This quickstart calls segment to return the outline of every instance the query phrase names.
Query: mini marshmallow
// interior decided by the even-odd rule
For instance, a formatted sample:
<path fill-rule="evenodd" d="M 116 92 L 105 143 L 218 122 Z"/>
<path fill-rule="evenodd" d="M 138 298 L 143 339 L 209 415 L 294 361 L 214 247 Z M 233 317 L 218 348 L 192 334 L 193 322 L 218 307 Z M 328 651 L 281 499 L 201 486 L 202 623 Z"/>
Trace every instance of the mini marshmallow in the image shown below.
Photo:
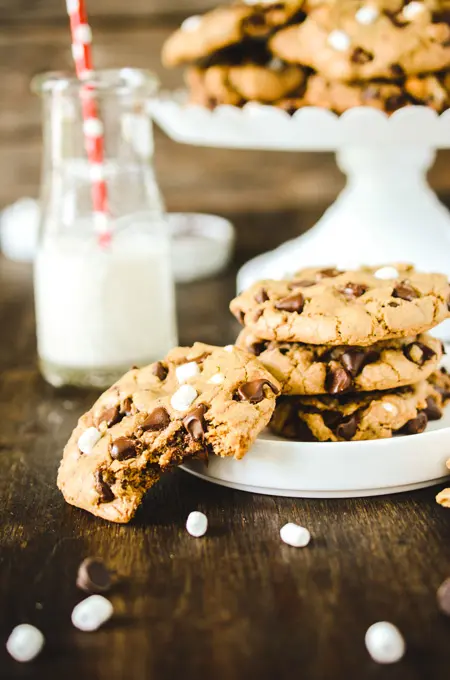
<path fill-rule="evenodd" d="M 197 397 L 197 392 L 192 386 L 187 384 L 183 384 L 172 396 L 170 401 L 172 408 L 178 411 L 186 411 Z"/>
<path fill-rule="evenodd" d="M 338 51 L 344 52 L 350 47 L 351 43 L 350 37 L 343 31 L 339 30 L 333 30 L 328 36 L 327 41 L 329 45 Z"/>
<path fill-rule="evenodd" d="M 82 44 L 86 45 L 92 43 L 92 31 L 90 26 L 86 23 L 78 25 L 75 29 L 74 34 L 75 40 Z"/>
<path fill-rule="evenodd" d="M 93 138 L 97 138 L 102 136 L 104 130 L 102 122 L 97 118 L 91 118 L 86 119 L 83 124 L 83 131 L 86 136 Z"/>
<path fill-rule="evenodd" d="M 74 626 L 80 630 L 87 632 L 95 631 L 107 621 L 110 619 L 113 613 L 113 606 L 110 601 L 101 595 L 95 594 L 85 599 L 75 606 L 72 613 L 71 619 Z"/>
<path fill-rule="evenodd" d="M 72 54 L 73 60 L 78 61 L 84 58 L 84 48 L 82 44 L 78 43 L 73 43 L 71 47 Z"/>
<path fill-rule="evenodd" d="M 90 427 L 82 433 L 78 441 L 78 447 L 82 453 L 88 455 L 92 453 L 93 449 L 100 439 L 101 439 L 102 435 L 98 429 L 94 427 Z"/>
<path fill-rule="evenodd" d="M 223 347 L 224 351 L 229 352 L 229 353 L 233 351 L 234 349 L 234 345 L 228 345 Z"/>
<path fill-rule="evenodd" d="M 398 413 L 398 408 L 393 404 L 389 402 L 384 402 L 383 401 L 382 406 L 385 410 L 386 411 L 395 415 Z"/>
<path fill-rule="evenodd" d="M 294 523 L 288 523 L 280 529 L 280 536 L 282 541 L 287 544 L 293 547 L 305 547 L 309 543 L 311 538 L 310 533 L 307 529 Z"/>
<path fill-rule="evenodd" d="M 193 32 L 197 30 L 200 26 L 202 22 L 202 17 L 197 15 L 189 17 L 182 22 L 181 26 L 181 30 L 187 32 Z"/>
<path fill-rule="evenodd" d="M 223 373 L 216 373 L 207 381 L 209 384 L 213 384 L 218 385 L 223 383 L 225 378 Z"/>
<path fill-rule="evenodd" d="M 33 626 L 28 624 L 21 624 L 14 628 L 9 637 L 6 644 L 6 648 L 11 657 L 20 662 L 28 662 L 34 659 L 41 651 L 45 642 L 44 636 L 40 630 Z"/>
<path fill-rule="evenodd" d="M 399 273 L 396 268 L 390 266 L 386 266 L 377 270 L 374 274 L 375 278 L 383 280 L 393 279 L 398 277 Z"/>
<path fill-rule="evenodd" d="M 422 2 L 413 1 L 406 5 L 401 12 L 403 17 L 408 21 L 411 21 L 424 12 L 425 8 Z"/>
<path fill-rule="evenodd" d="M 200 374 L 200 369 L 197 363 L 193 361 L 181 365 L 176 367 L 175 371 L 177 379 L 180 384 L 187 382 L 187 380 L 196 376 Z"/>
<path fill-rule="evenodd" d="M 374 661 L 381 664 L 385 664 L 396 663 L 404 656 L 406 649 L 405 641 L 399 630 L 390 622 L 383 621 L 373 624 L 367 631 L 365 637 L 365 642 L 367 650 Z"/>
<path fill-rule="evenodd" d="M 359 9 L 356 13 L 355 18 L 358 23 L 362 25 L 369 25 L 375 22 L 379 15 L 379 10 L 375 7 L 371 6 L 367 5 L 369 6 L 364 6 Z"/>
<path fill-rule="evenodd" d="M 199 537 L 203 536 L 206 532 L 208 527 L 208 520 L 205 514 L 198 511 L 194 511 L 189 514 L 186 523 L 186 529 L 190 535 L 195 537 Z"/>

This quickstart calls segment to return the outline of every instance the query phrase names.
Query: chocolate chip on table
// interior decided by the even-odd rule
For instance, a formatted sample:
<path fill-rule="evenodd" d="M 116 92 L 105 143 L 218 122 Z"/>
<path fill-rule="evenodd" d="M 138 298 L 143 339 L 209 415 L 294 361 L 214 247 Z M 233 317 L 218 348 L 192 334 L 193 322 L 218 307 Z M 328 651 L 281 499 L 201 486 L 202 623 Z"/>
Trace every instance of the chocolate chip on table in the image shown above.
<path fill-rule="evenodd" d="M 266 386 L 270 388 L 275 395 L 278 395 L 279 391 L 271 382 L 265 379 L 258 379 L 245 383 L 238 388 L 237 393 L 238 400 L 247 401 L 253 404 L 256 404 L 264 400 L 266 396 L 264 392 L 264 387 Z"/>
<path fill-rule="evenodd" d="M 282 299 L 277 303 L 276 302 L 275 307 L 277 310 L 291 312 L 300 314 L 304 307 L 304 298 L 301 293 L 297 293 L 297 294 L 286 297 Z"/>
<path fill-rule="evenodd" d="M 338 291 L 350 299 L 354 299 L 360 297 L 367 292 L 367 287 L 363 285 L 354 283 L 347 283 L 346 285 L 338 289 Z"/>
<path fill-rule="evenodd" d="M 329 394 L 339 394 L 349 390 L 352 385 L 352 378 L 345 368 L 344 368 L 338 364 L 336 365 L 329 365 L 327 368 L 327 374 L 325 384 L 326 389 Z"/>
<path fill-rule="evenodd" d="M 340 358 L 340 362 L 353 378 L 357 376 L 363 369 L 368 364 L 376 362 L 380 358 L 380 353 L 374 350 L 364 350 L 350 349 L 345 351 Z"/>
<path fill-rule="evenodd" d="M 349 440 L 353 438 L 357 431 L 358 423 L 357 417 L 354 414 L 347 418 L 346 418 L 336 427 L 335 432 L 336 436 L 346 440 Z"/>
<path fill-rule="evenodd" d="M 435 356 L 435 352 L 425 344 L 419 342 L 415 342 L 403 348 L 404 353 L 407 358 L 411 361 L 421 366 Z"/>
<path fill-rule="evenodd" d="M 437 591 L 437 603 L 440 610 L 444 615 L 450 616 L 450 578 L 447 578 L 439 587 Z"/>
<path fill-rule="evenodd" d="M 430 395 L 426 400 L 427 406 L 424 410 L 425 415 L 426 414 L 428 421 L 433 421 L 441 419 L 443 414 L 435 399 Z"/>
<path fill-rule="evenodd" d="M 202 441 L 204 438 L 206 430 L 206 422 L 204 416 L 207 410 L 207 405 L 201 404 L 183 418 L 183 424 L 186 430 L 195 441 Z"/>
<path fill-rule="evenodd" d="M 406 301 L 411 301 L 419 297 L 419 293 L 407 282 L 399 282 L 394 289 L 392 295 L 395 298 L 399 298 Z"/>
<path fill-rule="evenodd" d="M 351 62 L 362 65 L 370 62 L 374 59 L 374 55 L 365 49 L 360 47 L 356 47 L 353 52 L 351 56 Z"/>
<path fill-rule="evenodd" d="M 417 416 L 406 423 L 403 428 L 399 432 L 408 435 L 417 434 L 422 433 L 425 429 L 428 423 L 428 419 L 427 415 L 425 411 L 420 411 Z"/>
<path fill-rule="evenodd" d="M 150 431 L 159 431 L 165 429 L 170 423 L 170 417 L 167 411 L 164 407 L 158 407 L 149 414 L 144 421 L 140 426 L 140 430 L 143 432 Z"/>
<path fill-rule="evenodd" d="M 115 424 L 120 421 L 120 411 L 119 406 L 114 406 L 102 412 L 98 417 L 96 423 L 98 428 L 101 423 L 106 422 L 107 428 L 111 427 Z"/>
<path fill-rule="evenodd" d="M 164 381 L 167 376 L 168 372 L 168 368 L 161 362 L 159 361 L 154 364 L 152 372 L 161 381 Z"/>
<path fill-rule="evenodd" d="M 262 288 L 255 294 L 254 298 L 256 302 L 261 304 L 269 300 L 269 297 L 266 290 Z"/>
<path fill-rule="evenodd" d="M 96 558 L 86 558 L 81 564 L 79 568 L 76 583 L 77 587 L 90 594 L 107 592 L 111 588 L 112 582 L 111 574 L 103 562 Z"/>
<path fill-rule="evenodd" d="M 137 453 L 136 440 L 126 437 L 120 437 L 111 442 L 110 447 L 110 454 L 113 459 L 120 461 L 125 460 L 136 457 Z"/>
<path fill-rule="evenodd" d="M 104 481 L 103 476 L 103 470 L 97 470 L 94 475 L 95 481 L 95 489 L 99 496 L 100 502 L 105 503 L 112 502 L 115 498 L 114 494 L 112 490 L 108 484 Z"/>

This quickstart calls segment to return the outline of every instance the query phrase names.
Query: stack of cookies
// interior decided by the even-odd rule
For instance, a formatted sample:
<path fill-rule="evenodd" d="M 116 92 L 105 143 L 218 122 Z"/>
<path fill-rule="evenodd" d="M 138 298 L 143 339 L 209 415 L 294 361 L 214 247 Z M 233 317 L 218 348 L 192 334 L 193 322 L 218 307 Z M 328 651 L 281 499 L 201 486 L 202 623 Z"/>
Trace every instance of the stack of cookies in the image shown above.
<path fill-rule="evenodd" d="M 163 61 L 167 67 L 187 65 L 186 77 L 191 102 L 212 108 L 221 104 L 241 106 L 250 101 L 278 106 L 291 113 L 305 106 L 319 106 L 341 113 L 354 106 L 372 106 L 390 113 L 409 104 L 427 105 L 440 112 L 450 107 L 450 0 L 269 0 L 264 1 L 246 0 L 212 10 L 203 16 L 190 17 L 164 44 Z"/>
<path fill-rule="evenodd" d="M 304 441 L 340 441 L 386 438 L 396 433 L 413 434 L 423 432 L 429 420 L 440 419 L 445 400 L 449 397 L 449 377 L 437 371 L 444 351 L 441 342 L 425 332 L 449 317 L 450 288 L 446 275 L 417 273 L 411 265 L 396 265 L 348 271 L 326 268 L 304 269 L 290 279 L 260 281 L 233 300 L 229 307 L 244 327 L 235 344 L 254 354 L 282 387 L 270 427 L 277 435 Z"/>

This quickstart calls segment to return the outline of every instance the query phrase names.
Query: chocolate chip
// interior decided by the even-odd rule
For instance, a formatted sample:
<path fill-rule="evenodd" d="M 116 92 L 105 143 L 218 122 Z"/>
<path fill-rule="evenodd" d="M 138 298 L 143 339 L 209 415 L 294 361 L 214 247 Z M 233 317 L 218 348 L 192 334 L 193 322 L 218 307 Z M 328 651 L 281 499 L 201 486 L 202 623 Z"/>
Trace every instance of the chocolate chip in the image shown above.
<path fill-rule="evenodd" d="M 263 341 L 259 342 L 255 341 L 256 342 L 251 343 L 247 348 L 248 351 L 255 356 L 259 356 L 266 349 L 267 343 Z"/>
<path fill-rule="evenodd" d="M 323 278 L 332 278 L 336 277 L 343 272 L 335 268 L 325 268 L 327 269 L 320 270 L 316 275 L 317 280 L 319 280 Z"/>
<path fill-rule="evenodd" d="M 261 288 L 255 295 L 254 298 L 257 303 L 261 304 L 270 299 L 265 289 Z"/>
<path fill-rule="evenodd" d="M 327 366 L 327 372 L 325 384 L 325 388 L 329 394 L 339 394 L 350 389 L 352 385 L 352 379 L 349 373 L 343 367 L 338 364 L 334 365 Z"/>
<path fill-rule="evenodd" d="M 266 396 L 264 392 L 264 386 L 268 386 L 276 396 L 279 392 L 278 389 L 269 381 L 265 379 L 258 379 L 245 383 L 238 388 L 237 393 L 238 400 L 247 401 L 253 404 L 256 404 L 262 401 Z"/>
<path fill-rule="evenodd" d="M 443 414 L 435 399 L 431 396 L 426 398 L 427 407 L 423 410 L 429 421 L 441 420 Z"/>
<path fill-rule="evenodd" d="M 121 461 L 136 457 L 137 454 L 136 441 L 130 438 L 126 437 L 119 437 L 110 444 L 110 454 L 113 459 Z"/>
<path fill-rule="evenodd" d="M 275 304 L 275 308 L 279 310 L 284 311 L 300 314 L 304 307 L 304 298 L 301 293 L 297 293 L 297 294 L 286 297 L 282 299 L 277 303 Z"/>
<path fill-rule="evenodd" d="M 349 372 L 352 377 L 356 377 L 363 369 L 368 364 L 376 362 L 380 358 L 380 353 L 374 350 L 365 350 L 349 349 L 342 354 L 340 360 L 345 369 Z"/>
<path fill-rule="evenodd" d="M 239 309 L 234 312 L 233 313 L 236 318 L 241 325 L 244 325 L 245 317 L 245 313 L 240 309 Z"/>
<path fill-rule="evenodd" d="M 167 376 L 168 372 L 168 368 L 162 362 L 158 362 L 156 363 L 155 363 L 152 370 L 153 374 L 157 376 L 160 381 L 164 381 Z"/>
<path fill-rule="evenodd" d="M 343 418 L 342 414 L 337 411 L 328 410 L 321 413 L 322 418 L 326 427 L 334 431 L 337 426 L 342 422 Z"/>
<path fill-rule="evenodd" d="M 121 408 L 121 412 L 125 415 L 128 416 L 132 414 L 132 410 L 133 404 L 131 397 L 127 397 L 122 404 Z"/>
<path fill-rule="evenodd" d="M 81 564 L 79 568 L 76 583 L 77 587 L 88 593 L 101 593 L 109 591 L 113 582 L 109 571 L 101 560 L 94 558 L 86 558 Z"/>
<path fill-rule="evenodd" d="M 403 351 L 406 357 L 411 361 L 421 366 L 435 356 L 435 352 L 425 344 L 418 342 L 414 342 L 404 347 Z"/>
<path fill-rule="evenodd" d="M 97 470 L 94 475 L 95 483 L 95 489 L 99 496 L 99 500 L 103 503 L 107 503 L 112 502 L 115 498 L 114 494 L 111 489 L 109 485 L 104 481 L 103 476 L 103 470 Z"/>
<path fill-rule="evenodd" d="M 120 421 L 120 411 L 119 406 L 114 406 L 104 411 L 98 416 L 97 421 L 97 426 L 106 421 L 107 428 L 111 427 L 115 424 Z"/>
<path fill-rule="evenodd" d="M 148 415 L 144 421 L 140 426 L 140 430 L 143 432 L 150 431 L 159 431 L 165 429 L 170 423 L 170 417 L 167 411 L 164 407 L 157 407 Z"/>
<path fill-rule="evenodd" d="M 183 418 L 183 425 L 191 437 L 196 441 L 203 441 L 206 430 L 206 422 L 204 416 L 208 408 L 203 404 L 201 404 Z"/>
<path fill-rule="evenodd" d="M 391 74 L 392 74 L 394 78 L 402 78 L 405 76 L 405 72 L 403 68 L 398 64 L 392 64 L 390 67 Z"/>
<path fill-rule="evenodd" d="M 348 283 L 343 287 L 338 289 L 339 292 L 343 294 L 350 299 L 354 299 L 362 296 L 368 290 L 366 286 L 360 284 L 352 283 Z"/>
<path fill-rule="evenodd" d="M 393 95 L 389 97 L 385 100 L 385 108 L 386 112 L 392 112 L 397 110 L 405 106 L 408 102 L 406 96 L 402 94 L 397 95 Z"/>
<path fill-rule="evenodd" d="M 427 426 L 428 420 L 427 416 L 425 411 L 420 411 L 417 416 L 406 423 L 403 428 L 401 428 L 400 432 L 407 435 L 418 434 L 423 432 Z"/>
<path fill-rule="evenodd" d="M 419 297 L 419 293 L 407 282 L 400 282 L 394 289 L 392 295 L 395 298 L 399 298 L 407 301 L 411 301 Z"/>
<path fill-rule="evenodd" d="M 374 59 L 374 55 L 368 51 L 360 47 L 356 47 L 353 52 L 351 56 L 351 62 L 358 64 L 363 65 L 370 62 Z"/>
<path fill-rule="evenodd" d="M 444 615 L 450 616 L 450 578 L 447 578 L 440 586 L 438 589 L 436 597 L 437 597 L 437 603 L 440 610 Z"/>
<path fill-rule="evenodd" d="M 297 287 L 310 287 L 314 286 L 318 282 L 311 280 L 307 279 L 303 279 L 305 280 L 293 281 L 290 283 L 290 287 L 294 288 Z"/>
<path fill-rule="evenodd" d="M 337 427 L 335 431 L 336 436 L 346 440 L 351 440 L 356 433 L 358 425 L 358 421 L 356 415 L 353 415 L 343 420 Z"/>

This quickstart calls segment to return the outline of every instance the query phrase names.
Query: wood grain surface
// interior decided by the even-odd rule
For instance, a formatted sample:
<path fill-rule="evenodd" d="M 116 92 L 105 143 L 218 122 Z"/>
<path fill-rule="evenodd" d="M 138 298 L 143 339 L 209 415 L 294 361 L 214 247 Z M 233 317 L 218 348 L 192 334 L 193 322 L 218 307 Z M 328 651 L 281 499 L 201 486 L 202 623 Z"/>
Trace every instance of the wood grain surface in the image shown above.
<path fill-rule="evenodd" d="M 42 381 L 36 367 L 31 267 L 0 261 L 0 679 L 10 680 L 52 678 L 99 680 L 171 680 L 175 679 L 264 680 L 303 678 L 307 680 L 448 680 L 450 665 L 450 622 L 436 610 L 435 589 L 450 572 L 450 512 L 434 504 L 435 489 L 395 496 L 356 500 L 308 500 L 267 497 L 229 490 L 203 482 L 181 471 L 166 476 L 150 493 L 132 525 L 113 526 L 65 504 L 54 482 L 61 451 L 79 415 L 94 401 L 95 393 L 53 389 Z M 197 339 L 223 344 L 233 341 L 238 327 L 226 308 L 234 290 L 235 266 L 219 277 L 179 287 L 178 300 L 181 343 L 190 343 Z M 116 611 L 113 619 L 98 633 L 82 633 L 71 627 L 71 609 L 84 596 L 75 586 L 76 571 L 83 557 L 99 556 L 121 576 L 111 596 Z M 364 648 L 364 634 L 370 623 L 387 619 L 399 626 L 409 646 L 405 660 L 393 667 L 376 666 Z M 3 646 L 14 624 L 30 622 L 42 629 L 47 641 L 43 655 L 25 667 L 10 659 Z M 288 213 L 266 216 L 261 239 L 252 239 L 262 249 L 271 230 L 280 242 L 300 226 Z M 303 551 L 290 548 L 279 541 L 279 528 L 288 521 L 296 521 L 309 528 L 314 539 Z M 237 262 L 250 255 L 250 232 L 256 228 L 254 216 L 228 213 L 239 226 Z M 195 508 L 207 513 L 211 529 L 203 539 L 192 539 L 183 528 L 187 516 Z"/>

